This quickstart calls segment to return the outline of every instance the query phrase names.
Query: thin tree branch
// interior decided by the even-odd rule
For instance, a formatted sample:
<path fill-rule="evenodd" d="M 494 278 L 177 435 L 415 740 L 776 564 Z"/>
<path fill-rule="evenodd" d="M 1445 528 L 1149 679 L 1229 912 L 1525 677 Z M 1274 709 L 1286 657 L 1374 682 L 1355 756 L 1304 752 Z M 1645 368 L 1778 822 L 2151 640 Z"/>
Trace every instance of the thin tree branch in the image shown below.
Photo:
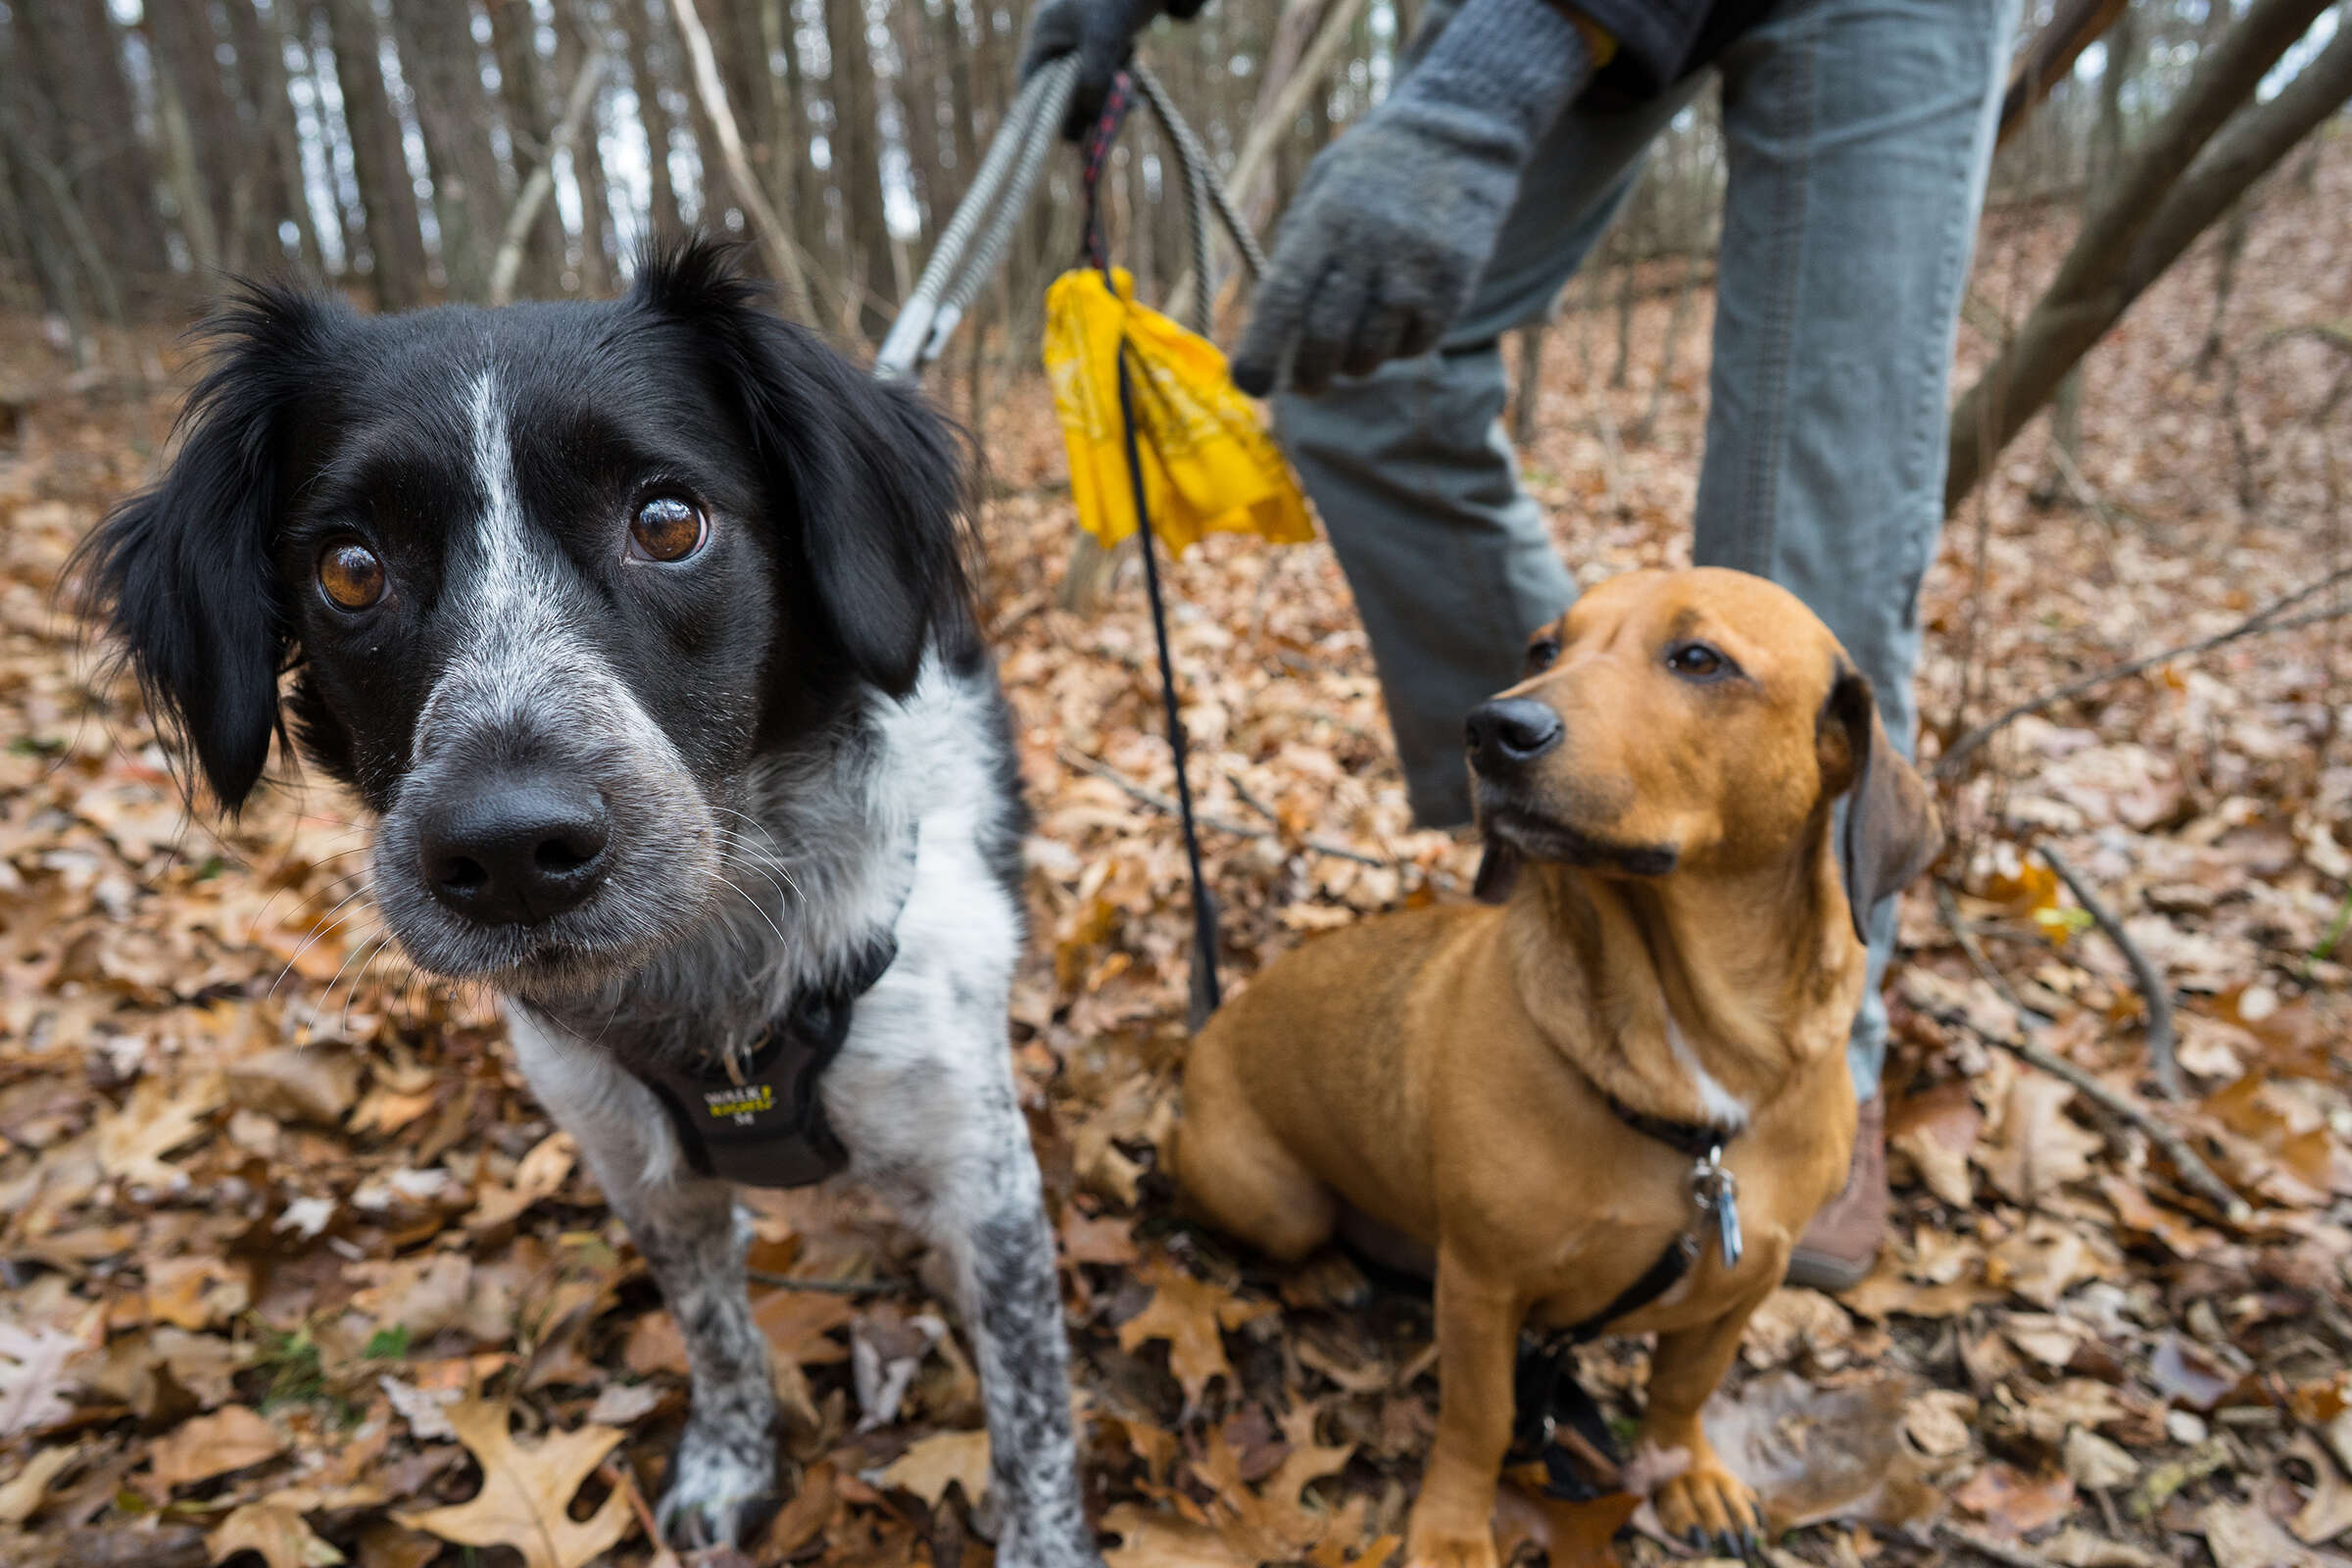
<path fill-rule="evenodd" d="M 1064 747 L 1057 752 L 1060 761 L 1110 783 L 1137 802 L 1166 815 L 1179 814 L 1176 801 L 1130 779 L 1104 763 Z M 1300 849 L 1370 866 L 1402 871 L 1401 862 L 1364 853 L 1337 843 L 1309 836 L 1298 840 Z M 1198 826 L 1244 839 L 1283 841 L 1284 835 L 1272 828 L 1261 828 L 1195 811 Z"/>
<path fill-rule="evenodd" d="M 1926 1009 L 1945 1025 L 1964 1029 L 1984 1043 L 2011 1053 L 2029 1065 L 2064 1081 L 2110 1113 L 2143 1133 L 2172 1165 L 2184 1184 L 2211 1202 L 2232 1224 L 2242 1224 L 2252 1217 L 2252 1206 L 2214 1172 L 2180 1134 L 2132 1098 L 2113 1089 L 2087 1071 L 2025 1038 L 1988 1030 L 1959 1009 Z M 1976 970 L 2005 999 L 2021 1030 L 2031 1030 L 2028 1011 L 1992 964 L 1958 907 L 1949 887 L 1938 880 L 1934 886 L 1939 912 Z"/>
<path fill-rule="evenodd" d="M 2017 719 L 2040 712 L 2108 684 L 2172 661 L 2198 656 L 2248 636 L 2299 626 L 2352 612 L 2352 606 L 2332 607 L 2291 619 L 2279 619 L 2283 612 L 2351 578 L 2352 568 L 2345 566 L 2271 602 L 2221 633 L 2135 658 L 2082 677 L 2006 710 L 1965 734 L 1940 756 L 1932 772 L 1938 778 L 1954 777 L 1961 763 L 1995 734 Z"/>
<path fill-rule="evenodd" d="M 2127 0 L 2063 0 L 2056 16 L 2034 38 L 2024 63 L 2010 82 L 2000 110 L 1996 146 L 2005 145 L 2027 122 L 2057 81 L 2066 78 L 2078 58 L 2119 19 L 2127 8 Z"/>
<path fill-rule="evenodd" d="M 491 269 L 488 293 L 492 305 L 504 305 L 512 301 L 514 282 L 521 264 L 525 241 L 545 202 L 552 196 L 557 155 L 576 141 L 590 115 L 607 59 L 601 49 L 590 54 L 576 74 L 561 121 L 548 147 L 519 193 Z"/>
<path fill-rule="evenodd" d="M 767 199 L 750 164 L 736 119 L 728 101 L 710 39 L 692 0 L 671 0 L 671 7 L 687 47 L 695 87 L 715 133 L 734 189 L 758 232 L 785 315 L 806 323 L 814 319 L 808 275 L 800 251 Z"/>
<path fill-rule="evenodd" d="M 2147 1046 L 2150 1068 L 2162 1095 L 2175 1101 L 2182 1098 L 2169 985 L 2089 884 L 2053 846 L 2037 845 L 2038 853 L 2125 958 L 2133 975 L 2148 1009 Z"/>

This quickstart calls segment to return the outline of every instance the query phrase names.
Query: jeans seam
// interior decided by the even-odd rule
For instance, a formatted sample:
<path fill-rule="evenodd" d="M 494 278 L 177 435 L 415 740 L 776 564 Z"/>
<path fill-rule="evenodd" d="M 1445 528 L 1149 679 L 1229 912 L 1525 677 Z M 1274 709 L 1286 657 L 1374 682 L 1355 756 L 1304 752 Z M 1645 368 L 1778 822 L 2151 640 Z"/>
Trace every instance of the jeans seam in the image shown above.
<path fill-rule="evenodd" d="M 1795 90 L 1780 94 L 1782 113 L 1774 129 L 1784 149 L 1802 149 L 1795 163 L 1776 172 L 1783 186 L 1775 206 L 1771 316 L 1767 320 L 1762 438 L 1752 445 L 1759 458 L 1751 474 L 1746 510 L 1751 533 L 1750 568 L 1766 576 L 1774 575 L 1778 557 L 1779 502 L 1788 416 L 1788 388 L 1798 297 L 1801 292 L 1805 223 L 1810 201 L 1811 126 L 1817 119 L 1817 52 L 1811 36 L 1782 51 L 1783 58 L 1800 63 L 1802 77 Z M 1808 22 L 1807 33 L 1817 36 L 1821 24 L 1817 19 Z M 1808 133 L 1797 134 L 1800 122 Z"/>

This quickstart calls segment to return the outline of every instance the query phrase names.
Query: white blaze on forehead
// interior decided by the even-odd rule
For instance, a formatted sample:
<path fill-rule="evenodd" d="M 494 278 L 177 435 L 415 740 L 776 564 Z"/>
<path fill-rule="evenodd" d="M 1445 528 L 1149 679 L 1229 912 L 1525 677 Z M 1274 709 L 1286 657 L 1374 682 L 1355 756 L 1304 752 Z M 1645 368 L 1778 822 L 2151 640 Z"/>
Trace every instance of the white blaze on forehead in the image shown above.
<path fill-rule="evenodd" d="M 530 558 L 514 479 L 512 445 L 495 373 L 485 368 L 470 384 L 468 413 L 472 464 L 478 488 L 485 500 L 472 538 L 477 578 L 470 586 L 484 618 L 522 612 Z"/>

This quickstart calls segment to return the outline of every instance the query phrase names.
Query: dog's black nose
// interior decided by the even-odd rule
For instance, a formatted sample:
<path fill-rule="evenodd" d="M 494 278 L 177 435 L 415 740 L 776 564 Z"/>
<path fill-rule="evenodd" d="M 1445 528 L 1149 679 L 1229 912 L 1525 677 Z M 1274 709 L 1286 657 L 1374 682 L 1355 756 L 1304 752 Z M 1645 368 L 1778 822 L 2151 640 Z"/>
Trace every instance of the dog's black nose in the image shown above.
<path fill-rule="evenodd" d="M 447 906 L 483 924 L 506 925 L 542 921 L 581 904 L 605 878 L 609 820 L 602 795 L 584 783 L 537 775 L 489 783 L 428 815 L 420 836 L 422 871 L 434 896 Z"/>
<path fill-rule="evenodd" d="M 1549 752 L 1560 743 L 1565 729 L 1561 719 L 1548 706 L 1529 699 L 1509 698 L 1488 701 L 1472 711 L 1466 723 L 1466 742 L 1474 766 L 1483 774 L 1494 775 L 1510 771 Z"/>

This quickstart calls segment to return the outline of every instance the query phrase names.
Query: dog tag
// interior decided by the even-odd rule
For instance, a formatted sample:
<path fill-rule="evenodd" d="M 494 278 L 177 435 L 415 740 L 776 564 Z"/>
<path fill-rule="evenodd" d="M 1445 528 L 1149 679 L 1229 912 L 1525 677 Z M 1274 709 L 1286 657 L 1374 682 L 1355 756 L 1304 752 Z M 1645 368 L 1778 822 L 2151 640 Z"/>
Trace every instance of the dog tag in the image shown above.
<path fill-rule="evenodd" d="M 1718 1246 L 1727 1268 L 1737 1266 L 1743 1250 L 1743 1243 L 1738 1211 L 1737 1180 L 1733 1173 L 1720 1163 L 1719 1155 L 1711 1154 L 1692 1171 L 1691 1182 L 1693 1200 L 1703 1213 L 1711 1213 L 1715 1221 Z"/>
<path fill-rule="evenodd" d="M 1722 1255 L 1727 1268 L 1736 1267 L 1742 1253 L 1743 1244 L 1738 1209 L 1736 1180 L 1725 1170 L 1714 1207 Z"/>

